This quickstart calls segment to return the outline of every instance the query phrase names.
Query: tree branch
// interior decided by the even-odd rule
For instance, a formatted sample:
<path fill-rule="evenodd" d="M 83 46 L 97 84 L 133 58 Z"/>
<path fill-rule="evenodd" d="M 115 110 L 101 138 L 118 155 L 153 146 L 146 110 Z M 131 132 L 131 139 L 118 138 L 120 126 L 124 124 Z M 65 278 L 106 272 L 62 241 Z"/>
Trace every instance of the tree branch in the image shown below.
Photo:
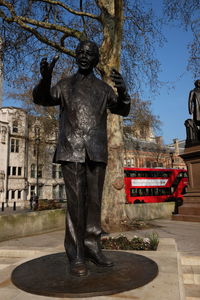
<path fill-rule="evenodd" d="M 20 18 L 15 18 L 9 17 L 11 18 L 6 17 L 2 11 L 0 11 L 0 17 L 4 17 L 2 18 L 9 23 L 15 23 L 19 25 L 22 28 L 28 32 L 32 33 L 38 40 L 58 50 L 63 53 L 70 55 L 70 56 L 75 57 L 75 52 L 65 48 L 61 45 L 57 44 L 59 43 L 54 42 L 42 35 L 35 29 L 34 28 L 29 26 L 23 22 Z"/>
<path fill-rule="evenodd" d="M 4 0 L 0 0 L 0 6 L 6 7 L 9 11 L 11 16 L 10 17 L 6 16 L 5 12 L 1 10 L 0 11 L 0 17 L 8 23 L 14 23 L 18 25 L 23 29 L 31 33 L 40 41 L 58 50 L 63 53 L 67 54 L 73 57 L 75 56 L 75 55 L 74 51 L 65 48 L 64 45 L 64 39 L 71 36 L 80 40 L 84 39 L 85 37 L 84 33 L 81 32 L 77 30 L 62 26 L 46 22 L 36 20 L 21 16 L 17 16 L 13 6 L 9 3 Z M 53 30 L 63 32 L 64 34 L 60 41 L 60 44 L 57 43 L 52 41 L 43 35 L 39 33 L 37 29 L 33 27 L 28 25 L 28 24 L 32 25 L 49 30 Z"/>
<path fill-rule="evenodd" d="M 17 16 L 17 15 L 12 5 L 3 0 L 0 0 L 0 5 L 7 7 L 11 15 L 11 17 L 7 17 L 3 11 L 0 11 L 0 17 L 1 17 L 6 21 L 9 23 L 12 22 L 19 24 L 26 23 L 37 26 L 38 27 L 50 30 L 54 30 L 59 31 L 64 33 L 66 37 L 72 36 L 80 40 L 84 38 L 84 33 L 80 32 L 80 31 L 56 24 L 50 23 L 32 19 L 25 17 L 21 16 Z"/>
<path fill-rule="evenodd" d="M 57 5 L 63 8 L 69 12 L 76 15 L 80 16 L 84 16 L 95 19 L 99 19 L 99 17 L 100 16 L 89 13 L 86 12 L 73 10 L 73 9 L 63 3 L 59 1 L 53 0 L 32 0 L 35 2 L 43 2 L 54 5 Z"/>
<path fill-rule="evenodd" d="M 82 15 L 81 17 L 82 19 L 84 31 L 84 33 L 87 39 L 87 28 L 84 16 Z M 83 12 L 83 5 L 82 0 L 80 0 L 80 11 Z"/>

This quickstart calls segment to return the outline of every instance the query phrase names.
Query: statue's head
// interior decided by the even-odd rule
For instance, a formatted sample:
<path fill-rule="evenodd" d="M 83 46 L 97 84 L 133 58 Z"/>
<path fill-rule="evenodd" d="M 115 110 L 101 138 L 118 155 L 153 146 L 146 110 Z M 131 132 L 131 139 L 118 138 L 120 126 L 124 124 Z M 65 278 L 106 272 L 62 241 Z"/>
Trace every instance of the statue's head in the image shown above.
<path fill-rule="evenodd" d="M 90 71 L 98 64 L 99 60 L 99 50 L 97 44 L 91 41 L 81 41 L 78 45 L 76 49 L 76 62 L 80 70 L 85 71 Z"/>
<path fill-rule="evenodd" d="M 196 88 L 200 88 L 200 79 L 197 79 L 194 83 L 194 84 Z"/>

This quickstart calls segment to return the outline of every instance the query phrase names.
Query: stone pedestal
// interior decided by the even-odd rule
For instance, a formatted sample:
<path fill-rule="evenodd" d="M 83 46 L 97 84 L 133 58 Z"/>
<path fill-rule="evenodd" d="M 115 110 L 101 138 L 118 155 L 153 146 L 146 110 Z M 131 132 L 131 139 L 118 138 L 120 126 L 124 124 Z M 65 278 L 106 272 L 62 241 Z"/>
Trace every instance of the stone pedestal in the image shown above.
<path fill-rule="evenodd" d="M 180 155 L 183 159 L 187 166 L 189 179 L 189 183 L 188 187 L 187 192 L 184 196 L 184 198 L 183 205 L 179 207 L 179 214 L 173 215 L 172 220 L 187 221 L 200 222 L 200 145 L 197 146 L 187 147 L 182 155 Z"/>

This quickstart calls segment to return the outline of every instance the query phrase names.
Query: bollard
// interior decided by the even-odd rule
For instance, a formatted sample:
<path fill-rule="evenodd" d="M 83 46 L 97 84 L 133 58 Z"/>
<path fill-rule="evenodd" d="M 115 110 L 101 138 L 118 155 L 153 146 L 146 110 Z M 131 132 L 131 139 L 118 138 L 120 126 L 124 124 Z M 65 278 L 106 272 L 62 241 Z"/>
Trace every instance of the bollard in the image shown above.
<path fill-rule="evenodd" d="M 16 202 L 14 202 L 13 205 L 13 209 L 15 212 L 16 208 Z"/>
<path fill-rule="evenodd" d="M 4 202 L 2 202 L 2 211 L 4 211 Z"/>

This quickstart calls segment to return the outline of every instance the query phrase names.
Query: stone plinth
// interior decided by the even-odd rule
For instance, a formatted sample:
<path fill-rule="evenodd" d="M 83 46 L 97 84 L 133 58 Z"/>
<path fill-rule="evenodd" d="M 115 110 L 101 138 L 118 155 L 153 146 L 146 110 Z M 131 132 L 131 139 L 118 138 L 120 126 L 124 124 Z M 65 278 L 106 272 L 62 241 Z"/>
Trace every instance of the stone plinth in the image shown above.
<path fill-rule="evenodd" d="M 194 146 L 186 148 L 184 152 L 181 156 L 187 166 L 189 179 L 189 183 L 188 187 L 187 192 L 184 196 L 184 198 L 183 205 L 179 207 L 179 214 L 173 215 L 172 220 L 189 221 L 200 222 L 200 145 L 197 146 Z"/>

